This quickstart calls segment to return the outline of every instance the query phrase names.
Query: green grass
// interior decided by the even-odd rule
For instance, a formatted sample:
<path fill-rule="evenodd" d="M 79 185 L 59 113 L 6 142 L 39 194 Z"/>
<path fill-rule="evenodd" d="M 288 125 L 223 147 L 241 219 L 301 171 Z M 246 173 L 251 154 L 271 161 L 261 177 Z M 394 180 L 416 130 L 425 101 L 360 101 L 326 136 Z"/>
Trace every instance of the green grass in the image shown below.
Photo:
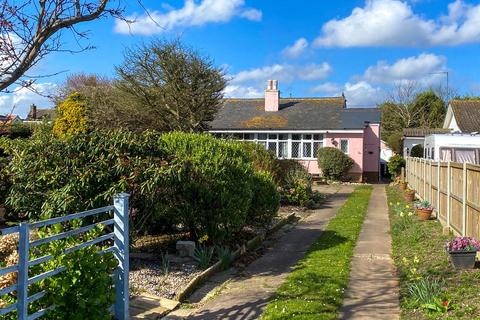
<path fill-rule="evenodd" d="M 403 199 L 401 191 L 395 187 L 387 187 L 388 201 L 394 205 L 390 207 L 390 220 L 391 226 L 393 258 L 397 267 L 401 290 L 401 319 L 480 319 L 480 269 L 460 272 L 454 270 L 449 261 L 448 255 L 442 246 L 452 237 L 443 235 L 441 225 L 437 220 L 419 221 L 414 215 L 409 224 L 405 225 L 404 219 L 395 213 L 394 206 L 399 202 L 401 207 L 406 205 Z M 407 287 L 409 281 L 407 277 L 408 269 L 404 267 L 402 262 L 405 257 L 410 261 L 416 256 L 419 260 L 417 268 L 419 275 L 423 278 L 435 279 L 443 283 L 442 298 L 449 299 L 451 308 L 447 313 L 430 313 L 422 309 L 420 305 L 409 294 Z"/>
<path fill-rule="evenodd" d="M 360 186 L 353 192 L 328 225 L 326 229 L 319 238 L 311 247 L 308 253 L 295 267 L 284 283 L 277 291 L 276 296 L 267 306 L 261 319 L 336 319 L 338 311 L 342 304 L 345 289 L 348 283 L 350 270 L 350 263 L 355 245 L 364 220 L 372 188 L 371 186 Z"/>

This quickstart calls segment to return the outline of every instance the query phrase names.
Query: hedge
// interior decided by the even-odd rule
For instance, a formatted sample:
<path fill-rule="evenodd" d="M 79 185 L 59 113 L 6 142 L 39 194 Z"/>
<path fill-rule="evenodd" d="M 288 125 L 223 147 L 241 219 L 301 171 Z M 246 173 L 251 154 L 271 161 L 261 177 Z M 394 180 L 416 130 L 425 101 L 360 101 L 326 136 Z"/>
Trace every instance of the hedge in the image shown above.
<path fill-rule="evenodd" d="M 168 133 L 164 134 L 153 132 L 136 133 L 119 130 L 82 133 L 57 138 L 47 131 L 39 130 L 29 140 L 1 140 L 1 144 L 10 159 L 5 171 L 13 184 L 7 193 L 6 203 L 11 218 L 21 218 L 25 216 L 32 220 L 44 219 L 108 205 L 116 192 L 127 192 L 131 193 L 132 227 L 138 233 L 158 233 L 174 226 L 180 226 L 195 238 L 207 235 L 213 241 L 219 241 L 232 235 L 250 221 L 261 221 L 274 215 L 278 209 L 277 192 L 270 173 L 255 171 L 251 154 L 243 143 L 216 139 L 207 134 Z M 259 198 L 260 194 L 269 195 L 264 199 Z"/>
<path fill-rule="evenodd" d="M 341 180 L 346 175 L 353 165 L 354 161 L 349 156 L 345 154 L 340 150 L 336 148 L 330 147 L 326 147 L 318 149 L 318 165 L 324 177 L 334 180 Z"/>

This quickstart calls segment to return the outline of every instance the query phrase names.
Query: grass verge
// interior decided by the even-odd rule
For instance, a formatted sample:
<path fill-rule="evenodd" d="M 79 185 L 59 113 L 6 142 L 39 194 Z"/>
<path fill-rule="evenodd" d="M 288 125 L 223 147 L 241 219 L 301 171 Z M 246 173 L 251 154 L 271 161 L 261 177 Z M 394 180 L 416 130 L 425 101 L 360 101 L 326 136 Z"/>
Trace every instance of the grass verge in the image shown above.
<path fill-rule="evenodd" d="M 284 284 L 277 290 L 276 297 L 268 304 L 262 317 L 263 320 L 278 319 L 336 319 L 343 300 L 344 291 L 348 284 L 352 254 L 365 217 L 372 188 L 371 186 L 361 186 L 356 188 L 328 225 L 326 229 L 315 243 L 310 247 L 309 251 L 303 259 L 299 261 L 292 272 L 287 278 Z"/>
<path fill-rule="evenodd" d="M 387 187 L 387 193 L 389 202 L 393 258 L 397 267 L 400 280 L 401 296 L 401 319 L 480 319 L 480 296 L 479 292 L 480 282 L 480 269 L 460 272 L 454 270 L 449 261 L 448 255 L 443 247 L 450 236 L 443 235 L 441 224 L 437 220 L 419 221 L 414 215 L 408 216 L 407 212 L 413 212 L 410 205 L 403 200 L 402 192 L 397 187 Z M 448 300 L 448 308 L 441 308 Z M 425 302 L 432 299 L 431 303 Z"/>

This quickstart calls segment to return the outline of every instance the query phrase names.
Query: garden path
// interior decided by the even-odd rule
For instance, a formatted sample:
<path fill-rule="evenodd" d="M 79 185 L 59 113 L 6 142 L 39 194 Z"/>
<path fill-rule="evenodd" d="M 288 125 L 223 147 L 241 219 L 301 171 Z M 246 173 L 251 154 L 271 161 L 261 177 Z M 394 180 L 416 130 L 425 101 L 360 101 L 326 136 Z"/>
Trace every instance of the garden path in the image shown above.
<path fill-rule="evenodd" d="M 355 188 L 351 186 L 340 186 L 337 192 L 328 198 L 327 202 L 319 210 L 312 210 L 312 213 L 297 225 L 277 239 L 264 255 L 246 267 L 241 276 L 237 276 L 224 284 L 224 288 L 216 297 L 209 300 L 199 309 L 195 311 L 188 319 L 229 319 L 258 319 L 262 313 L 263 309 L 287 276 L 297 261 L 303 257 L 313 242 L 320 236 L 321 232 Z M 165 319 L 182 319 L 182 311 L 170 315 Z"/>
<path fill-rule="evenodd" d="M 390 228 L 386 193 L 384 185 L 374 185 L 366 217 L 354 253 L 349 285 L 345 295 L 344 304 L 340 311 L 340 319 L 386 319 L 391 320 L 399 319 L 399 295 L 398 282 L 391 254 L 391 237 L 389 233 Z"/>

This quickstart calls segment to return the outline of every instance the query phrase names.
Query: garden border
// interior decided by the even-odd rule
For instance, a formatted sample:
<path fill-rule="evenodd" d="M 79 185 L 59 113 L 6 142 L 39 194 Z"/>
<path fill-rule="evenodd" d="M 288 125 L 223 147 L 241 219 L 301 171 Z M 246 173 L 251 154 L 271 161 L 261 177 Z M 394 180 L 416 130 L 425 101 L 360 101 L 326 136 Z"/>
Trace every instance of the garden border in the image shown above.
<path fill-rule="evenodd" d="M 297 216 L 293 213 L 288 216 L 284 218 L 277 223 L 268 230 L 258 235 L 251 239 L 245 244 L 235 251 L 233 253 L 233 262 L 248 251 L 249 251 L 259 246 L 262 241 L 268 236 L 276 232 L 284 226 L 293 221 L 294 221 Z M 180 302 L 183 302 L 197 287 L 203 283 L 209 278 L 222 269 L 221 261 L 217 261 L 216 263 L 195 277 L 185 286 L 183 290 L 176 294 L 175 299 Z"/>

